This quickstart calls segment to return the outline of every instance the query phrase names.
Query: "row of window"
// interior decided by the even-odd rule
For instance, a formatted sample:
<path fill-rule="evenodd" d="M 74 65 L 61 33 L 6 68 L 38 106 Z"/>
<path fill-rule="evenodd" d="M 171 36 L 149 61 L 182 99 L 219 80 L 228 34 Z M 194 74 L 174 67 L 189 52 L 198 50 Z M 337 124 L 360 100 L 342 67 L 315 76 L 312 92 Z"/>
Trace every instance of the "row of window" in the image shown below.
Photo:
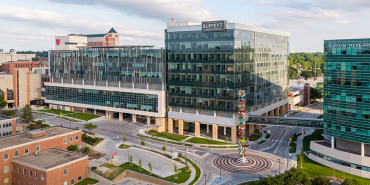
<path fill-rule="evenodd" d="M 331 123 L 324 122 L 324 128 L 327 128 L 340 131 L 349 132 L 350 132 L 363 135 L 370 136 L 370 130 L 366 130 L 350 127 L 343 126 L 335 124 L 331 124 Z"/>
<path fill-rule="evenodd" d="M 12 125 L 11 121 L 10 123 L 6 123 L 2 124 L 2 127 L 5 128 L 13 126 Z M 0 127 L 1 129 L 1 125 L 0 123 Z"/>
<path fill-rule="evenodd" d="M 311 154 L 312 154 L 325 160 L 330 161 L 337 164 L 353 168 L 358 170 L 367 171 L 365 172 L 370 172 L 370 167 L 368 167 L 360 165 L 355 164 L 340 160 L 340 159 L 333 158 L 329 156 L 327 156 L 316 151 L 312 150 L 311 149 Z"/>
<path fill-rule="evenodd" d="M 0 132 L 0 137 L 3 136 L 4 137 L 5 136 L 12 135 L 12 131 L 7 132 L 2 133 L 2 136 Z"/>

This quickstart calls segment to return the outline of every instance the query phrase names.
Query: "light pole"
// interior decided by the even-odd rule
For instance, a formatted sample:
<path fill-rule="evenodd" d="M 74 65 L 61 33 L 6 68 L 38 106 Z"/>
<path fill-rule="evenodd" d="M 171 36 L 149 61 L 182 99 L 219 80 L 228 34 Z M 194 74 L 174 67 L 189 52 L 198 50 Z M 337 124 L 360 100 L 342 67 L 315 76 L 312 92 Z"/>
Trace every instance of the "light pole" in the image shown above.
<path fill-rule="evenodd" d="M 220 180 L 221 178 L 221 169 L 222 165 L 220 163 L 219 167 L 220 165 Z"/>
<path fill-rule="evenodd" d="M 280 174 L 280 159 L 278 159 L 279 163 L 279 176 Z"/>
<path fill-rule="evenodd" d="M 71 123 L 72 119 L 70 119 L 70 129 L 71 127 Z"/>
<path fill-rule="evenodd" d="M 206 185 L 206 176 L 208 175 L 204 175 L 205 179 L 205 185 Z"/>
<path fill-rule="evenodd" d="M 185 146 L 185 160 L 186 158 L 186 144 Z"/>

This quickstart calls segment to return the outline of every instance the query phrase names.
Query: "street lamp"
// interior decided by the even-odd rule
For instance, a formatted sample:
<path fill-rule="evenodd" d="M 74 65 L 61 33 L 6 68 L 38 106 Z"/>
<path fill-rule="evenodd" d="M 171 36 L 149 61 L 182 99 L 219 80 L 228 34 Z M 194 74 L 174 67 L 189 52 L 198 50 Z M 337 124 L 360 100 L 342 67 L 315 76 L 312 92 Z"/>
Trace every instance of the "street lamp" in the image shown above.
<path fill-rule="evenodd" d="M 205 185 L 206 185 L 206 176 L 208 175 L 204 175 L 205 179 Z"/>
<path fill-rule="evenodd" d="M 71 127 L 71 123 L 72 119 L 70 119 L 70 129 Z"/>
<path fill-rule="evenodd" d="M 278 159 L 279 163 L 279 176 L 280 174 L 280 159 Z"/>
<path fill-rule="evenodd" d="M 220 169 L 220 180 L 221 178 L 221 169 L 222 165 L 221 164 L 219 165 Z"/>

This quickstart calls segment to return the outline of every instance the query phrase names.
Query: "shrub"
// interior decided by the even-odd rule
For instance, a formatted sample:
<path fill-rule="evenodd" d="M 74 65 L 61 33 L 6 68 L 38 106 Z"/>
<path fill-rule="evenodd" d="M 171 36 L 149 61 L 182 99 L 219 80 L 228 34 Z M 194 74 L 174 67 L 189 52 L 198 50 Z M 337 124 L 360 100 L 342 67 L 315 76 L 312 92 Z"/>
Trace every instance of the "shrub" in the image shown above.
<path fill-rule="evenodd" d="M 50 127 L 50 125 L 46 124 L 42 124 L 41 127 L 43 128 Z"/>
<path fill-rule="evenodd" d="M 330 180 L 325 177 L 321 176 L 316 176 L 318 177 L 314 177 L 312 180 L 312 185 L 331 185 Z"/>
<path fill-rule="evenodd" d="M 90 148 L 88 147 L 84 147 L 84 152 L 89 152 L 90 150 Z"/>
<path fill-rule="evenodd" d="M 97 153 L 97 156 L 100 156 L 100 153 Z"/>
<path fill-rule="evenodd" d="M 78 145 L 71 145 L 67 147 L 67 150 L 72 151 L 77 151 L 78 149 Z"/>
<path fill-rule="evenodd" d="M 357 180 L 356 179 L 348 178 L 349 179 L 345 179 L 345 181 L 341 184 L 344 185 L 362 185 L 362 183 L 361 183 Z"/>
<path fill-rule="evenodd" d="M 141 141 L 141 145 L 144 146 L 145 146 L 145 142 L 143 141 Z"/>
<path fill-rule="evenodd" d="M 97 170 L 97 167 L 93 166 L 95 167 L 90 168 L 93 170 Z"/>
<path fill-rule="evenodd" d="M 182 153 L 179 153 L 178 157 L 181 158 L 182 157 Z"/>

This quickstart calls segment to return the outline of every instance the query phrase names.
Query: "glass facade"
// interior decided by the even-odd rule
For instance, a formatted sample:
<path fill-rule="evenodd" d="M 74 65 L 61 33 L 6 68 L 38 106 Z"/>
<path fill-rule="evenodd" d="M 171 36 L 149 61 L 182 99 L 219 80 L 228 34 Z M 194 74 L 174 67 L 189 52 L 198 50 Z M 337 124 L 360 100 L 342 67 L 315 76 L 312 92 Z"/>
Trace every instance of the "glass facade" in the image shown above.
<path fill-rule="evenodd" d="M 370 144 L 369 138 L 370 134 L 370 80 L 369 76 L 370 72 L 370 39 L 347 39 L 343 40 L 324 40 L 324 96 L 324 133 L 335 137 L 351 141 Z"/>
<path fill-rule="evenodd" d="M 56 78 L 63 78 L 93 80 L 102 80 L 127 82 L 148 83 L 158 83 L 160 84 L 165 82 L 164 70 L 165 62 L 162 57 L 165 55 L 165 50 L 161 48 L 143 47 L 123 47 L 121 48 L 85 48 L 77 50 L 52 50 L 50 56 L 50 69 L 51 77 Z"/>
<path fill-rule="evenodd" d="M 101 106 L 128 109 L 144 111 L 151 112 L 158 112 L 158 96 L 156 95 L 140 94 L 136 93 L 120 92 L 114 91 L 96 90 L 76 88 L 48 86 L 47 86 L 46 87 L 47 100 L 52 100 L 68 102 L 85 104 Z"/>
<path fill-rule="evenodd" d="M 339 159 L 333 158 L 329 156 L 325 155 L 313 150 L 312 149 L 310 154 L 312 154 L 325 160 L 341 165 L 348 167 L 349 167 L 360 170 L 368 172 L 370 172 L 370 167 L 368 167 L 351 163 L 344 161 L 343 161 Z"/>
<path fill-rule="evenodd" d="M 240 90 L 245 90 L 247 95 L 246 104 L 247 111 L 253 111 L 286 98 L 288 92 L 287 61 L 287 57 L 289 53 L 289 37 L 283 36 L 236 29 L 228 29 L 224 32 L 211 32 L 193 31 L 165 32 L 165 43 L 167 59 L 167 104 L 173 109 L 182 108 L 188 110 L 197 110 L 204 114 L 208 114 L 213 115 L 213 111 L 229 116 L 237 112 L 237 92 Z"/>

